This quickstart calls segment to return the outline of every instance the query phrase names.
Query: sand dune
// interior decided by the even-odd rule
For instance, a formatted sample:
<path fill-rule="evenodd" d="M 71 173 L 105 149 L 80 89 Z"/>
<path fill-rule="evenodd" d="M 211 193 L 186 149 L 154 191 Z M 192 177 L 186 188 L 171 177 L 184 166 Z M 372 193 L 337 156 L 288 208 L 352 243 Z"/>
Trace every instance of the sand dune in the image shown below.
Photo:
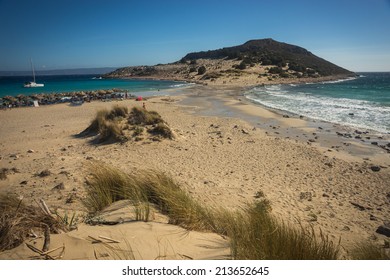
<path fill-rule="evenodd" d="M 344 145 L 345 139 L 336 135 L 336 128 L 329 124 L 314 124 L 307 120 L 294 117 L 284 118 L 279 114 L 253 105 L 243 100 L 238 89 L 223 89 L 196 86 L 184 91 L 185 95 L 176 95 L 168 99 L 159 97 L 149 99 L 146 103 L 147 110 L 157 110 L 175 132 L 176 139 L 159 142 L 143 141 L 97 146 L 74 136 L 87 127 L 99 108 L 110 108 L 116 103 L 127 106 L 142 106 L 138 102 L 130 100 L 108 103 L 93 102 L 74 107 L 63 104 L 36 108 L 19 108 L 0 112 L 0 167 L 9 169 L 6 179 L 0 181 L 0 191 L 13 193 L 23 197 L 23 201 L 33 204 L 42 197 L 51 209 L 71 213 L 76 211 L 81 219 L 86 213 L 82 201 L 85 196 L 86 163 L 92 160 L 100 160 L 126 172 L 141 169 L 156 169 L 169 174 L 196 199 L 207 205 L 238 209 L 257 199 L 256 194 L 262 191 L 271 202 L 273 213 L 289 222 L 311 224 L 316 230 L 320 229 L 337 242 L 340 238 L 343 249 L 343 257 L 347 257 L 349 249 L 357 242 L 368 239 L 382 245 L 385 236 L 374 232 L 390 216 L 390 157 L 380 148 L 352 141 L 349 145 Z M 106 257 L 99 244 L 93 244 L 87 236 L 104 236 L 123 241 L 120 246 L 126 246 L 126 239 L 132 247 L 135 259 L 154 259 L 158 258 L 175 259 L 220 259 L 227 255 L 226 240 L 214 234 L 190 232 L 162 221 L 149 223 L 135 222 L 112 226 L 91 226 L 79 224 L 78 229 L 65 234 L 52 235 L 52 248 L 66 244 L 65 259 L 95 259 L 98 250 L 100 259 Z M 34 254 L 23 244 L 15 249 L 0 254 L 0 259 L 30 259 Z M 380 166 L 380 172 L 371 171 L 372 165 Z M 43 170 L 49 170 L 48 176 L 37 176 Z M 330 129 L 317 129 L 320 125 Z M 41 238 L 36 245 L 40 246 Z"/>

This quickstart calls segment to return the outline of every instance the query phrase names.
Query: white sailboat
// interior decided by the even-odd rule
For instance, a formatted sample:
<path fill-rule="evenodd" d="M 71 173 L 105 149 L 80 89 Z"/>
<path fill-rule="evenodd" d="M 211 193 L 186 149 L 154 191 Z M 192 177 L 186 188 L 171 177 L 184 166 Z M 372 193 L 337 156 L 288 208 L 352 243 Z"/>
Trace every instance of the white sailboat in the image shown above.
<path fill-rule="evenodd" d="M 31 66 L 33 75 L 33 81 L 27 82 L 24 83 L 24 87 L 26 88 L 39 87 L 44 87 L 44 84 L 40 84 L 36 83 L 35 77 L 35 73 L 32 61 L 32 59 L 29 61 L 31 62 Z"/>

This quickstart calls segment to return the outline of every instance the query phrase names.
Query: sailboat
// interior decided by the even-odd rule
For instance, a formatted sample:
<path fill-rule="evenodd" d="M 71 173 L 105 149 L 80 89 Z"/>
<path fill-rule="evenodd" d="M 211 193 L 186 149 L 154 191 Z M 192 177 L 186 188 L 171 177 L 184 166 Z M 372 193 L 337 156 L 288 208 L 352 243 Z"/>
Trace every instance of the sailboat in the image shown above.
<path fill-rule="evenodd" d="M 27 82 L 24 83 L 24 87 L 26 88 L 39 87 L 44 87 L 44 84 L 40 84 L 36 83 L 35 77 L 35 73 L 32 61 L 32 59 L 30 59 L 32 71 L 33 77 L 33 81 Z"/>

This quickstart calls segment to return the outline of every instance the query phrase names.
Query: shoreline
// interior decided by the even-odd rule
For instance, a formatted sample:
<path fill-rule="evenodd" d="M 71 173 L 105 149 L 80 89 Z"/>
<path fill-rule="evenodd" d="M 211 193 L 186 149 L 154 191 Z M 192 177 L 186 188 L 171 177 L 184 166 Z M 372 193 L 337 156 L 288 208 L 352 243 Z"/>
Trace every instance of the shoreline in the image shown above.
<path fill-rule="evenodd" d="M 9 132 L 1 135 L 1 167 L 13 170 L 6 180 L 0 180 L 0 190 L 17 194 L 29 201 L 43 197 L 49 206 L 64 211 L 82 211 L 82 200 L 85 193 L 85 165 L 90 160 L 100 160 L 128 172 L 134 169 L 156 169 L 171 175 L 182 187 L 196 199 L 208 205 L 238 209 L 254 199 L 256 193 L 262 191 L 271 202 L 274 214 L 286 220 L 312 226 L 316 231 L 320 230 L 336 243 L 340 238 L 343 248 L 342 257 L 346 257 L 355 242 L 369 240 L 381 245 L 385 237 L 374 232 L 390 216 L 390 206 L 388 184 L 390 180 L 390 165 L 389 154 L 384 154 L 379 147 L 372 145 L 342 144 L 356 140 L 338 136 L 333 126 L 291 116 L 285 119 L 282 115 L 245 100 L 242 95 L 246 88 L 235 87 L 225 88 L 195 85 L 188 88 L 172 89 L 174 94 L 149 98 L 146 102 L 147 109 L 159 112 L 177 135 L 176 140 L 159 142 L 135 142 L 98 146 L 89 144 L 87 139 L 77 139 L 72 137 L 87 127 L 97 110 L 119 104 L 127 107 L 143 105 L 133 100 L 106 102 L 93 102 L 73 107 L 62 104 L 31 109 L 19 108 L 0 112 L 1 117 L 0 130 Z M 35 175 L 48 168 L 52 175 L 41 179 Z M 379 172 L 371 171 L 373 165 L 381 167 Z M 62 182 L 64 190 L 54 190 Z M 365 210 L 358 209 L 353 205 L 361 205 Z M 78 235 L 77 231 L 71 234 Z"/>
<path fill-rule="evenodd" d="M 275 137 L 282 137 L 294 140 L 291 136 L 303 135 L 305 137 L 294 137 L 299 141 L 329 149 L 335 149 L 336 151 L 345 150 L 347 154 L 354 154 L 358 153 L 361 145 L 370 152 L 358 154 L 362 159 L 368 157 L 369 154 L 374 154 L 378 162 L 383 162 L 390 159 L 389 147 L 387 146 L 390 142 L 390 135 L 373 130 L 363 129 L 361 131 L 354 127 L 301 116 L 292 112 L 271 108 L 255 102 L 244 95 L 249 89 L 236 87 L 221 89 L 217 87 L 211 87 L 211 90 L 215 90 L 214 94 L 203 94 L 201 97 L 205 99 L 201 106 L 206 107 L 207 99 L 215 99 L 211 103 L 219 102 L 218 107 L 228 106 L 232 111 L 224 112 L 215 108 L 208 112 L 204 109 L 200 110 L 207 115 L 238 117 L 250 123 L 255 127 L 265 130 L 271 135 L 275 135 Z M 325 144 L 319 139 L 322 135 L 326 138 Z M 234 92 L 229 94 L 222 93 L 223 91 Z M 204 91 L 201 87 L 198 91 Z M 193 99 L 188 103 L 194 103 Z M 260 117 L 259 121 L 256 117 Z"/>

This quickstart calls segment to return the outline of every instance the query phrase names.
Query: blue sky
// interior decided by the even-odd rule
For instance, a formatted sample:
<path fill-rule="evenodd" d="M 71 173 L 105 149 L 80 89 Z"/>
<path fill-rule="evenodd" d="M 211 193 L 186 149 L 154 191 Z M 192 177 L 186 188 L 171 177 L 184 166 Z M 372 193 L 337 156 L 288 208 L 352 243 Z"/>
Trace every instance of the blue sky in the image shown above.
<path fill-rule="evenodd" d="M 214 49 L 242 44 L 251 39 L 272 38 L 279 41 L 301 46 L 315 54 L 352 71 L 390 71 L 390 0 L 329 0 L 325 1 L 303 0 L 288 1 L 284 0 L 243 0 L 229 1 L 202 0 L 192 1 L 166 0 L 160 1 L 78 0 L 0 0 L 0 70 L 30 70 L 30 57 L 34 60 L 35 70 L 98 67 L 117 67 L 133 65 L 150 65 L 177 61 L 189 52 Z"/>

